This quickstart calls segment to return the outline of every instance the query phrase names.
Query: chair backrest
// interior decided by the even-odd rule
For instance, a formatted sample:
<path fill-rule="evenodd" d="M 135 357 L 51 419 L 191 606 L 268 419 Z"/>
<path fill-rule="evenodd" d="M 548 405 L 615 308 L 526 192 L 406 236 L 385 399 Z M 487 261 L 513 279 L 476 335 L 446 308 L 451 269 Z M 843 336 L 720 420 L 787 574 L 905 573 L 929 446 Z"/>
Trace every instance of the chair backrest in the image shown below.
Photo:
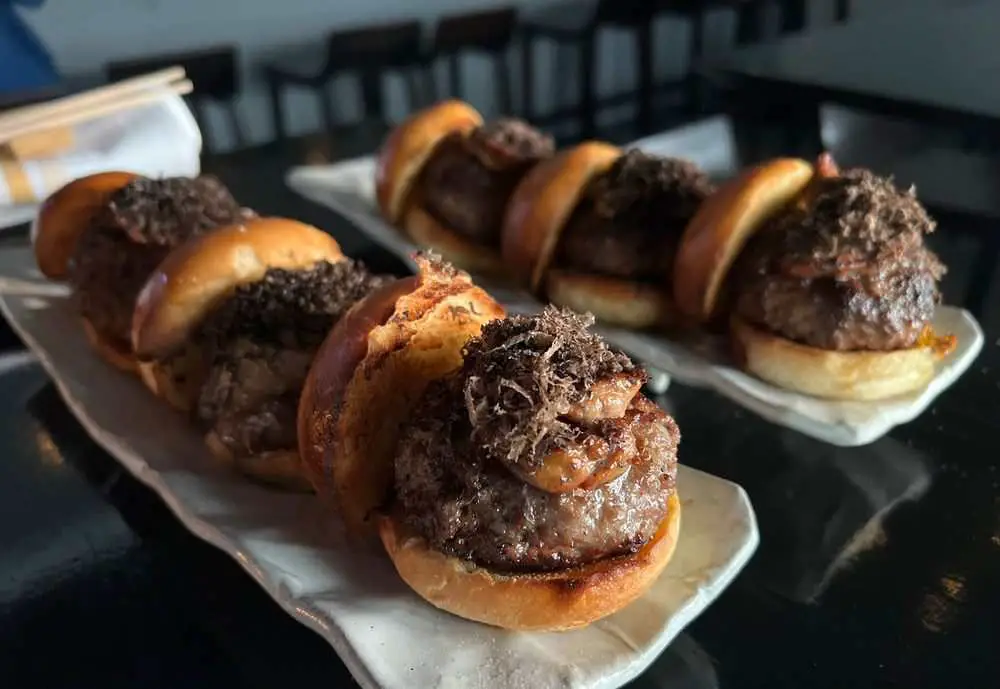
<path fill-rule="evenodd" d="M 594 16 L 596 23 L 624 24 L 629 25 L 642 24 L 652 20 L 656 13 L 662 9 L 660 5 L 665 4 L 655 2 L 651 0 L 598 0 Z M 580 11 L 587 11 L 582 7 Z"/>
<path fill-rule="evenodd" d="M 220 46 L 190 51 L 165 54 L 111 62 L 106 65 L 106 72 L 109 79 L 115 81 L 175 65 L 183 66 L 188 77 L 194 83 L 194 92 L 196 96 L 205 96 L 222 101 L 232 100 L 240 92 L 240 85 L 238 52 L 236 46 Z"/>
<path fill-rule="evenodd" d="M 444 17 L 439 20 L 435 28 L 432 49 L 435 55 L 440 55 L 470 50 L 489 52 L 498 52 L 507 50 L 514 38 L 517 21 L 517 11 L 513 8 L 501 8 L 478 12 Z"/>
<path fill-rule="evenodd" d="M 392 68 L 404 68 L 412 66 L 417 62 L 421 53 L 423 32 L 420 22 L 415 20 L 385 24 L 362 28 L 334 31 L 327 36 L 328 71 L 362 69 L 368 70 Z"/>
<path fill-rule="evenodd" d="M 743 165 L 737 144 L 736 134 L 731 120 L 725 116 L 714 116 L 639 140 L 629 146 L 654 154 L 682 158 L 692 161 L 714 179 L 719 180 L 734 176 Z"/>

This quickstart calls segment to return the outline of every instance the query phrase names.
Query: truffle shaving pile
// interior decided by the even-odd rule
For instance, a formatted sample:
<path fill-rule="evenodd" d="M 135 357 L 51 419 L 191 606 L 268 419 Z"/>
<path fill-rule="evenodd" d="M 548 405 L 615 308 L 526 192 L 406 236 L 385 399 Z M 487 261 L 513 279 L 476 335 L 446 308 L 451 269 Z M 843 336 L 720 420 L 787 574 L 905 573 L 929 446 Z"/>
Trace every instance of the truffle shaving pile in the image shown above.
<path fill-rule="evenodd" d="M 580 431 L 560 418 L 574 405 L 581 401 L 597 380 L 619 373 L 636 371 L 634 364 L 623 354 L 612 351 L 601 338 L 588 330 L 594 318 L 551 307 L 534 316 L 514 316 L 486 324 L 480 336 L 466 346 L 464 369 L 455 379 L 461 384 L 473 442 L 485 453 L 502 462 L 538 467 L 552 447 L 561 447 L 572 441 Z"/>
<path fill-rule="evenodd" d="M 714 191 L 715 187 L 706 174 L 693 163 L 685 160 L 650 155 L 634 149 L 619 157 L 606 173 L 596 178 L 589 191 L 598 215 L 609 218 L 627 216 L 635 225 L 660 224 L 670 217 L 686 221 L 694 214 L 704 199 Z"/>

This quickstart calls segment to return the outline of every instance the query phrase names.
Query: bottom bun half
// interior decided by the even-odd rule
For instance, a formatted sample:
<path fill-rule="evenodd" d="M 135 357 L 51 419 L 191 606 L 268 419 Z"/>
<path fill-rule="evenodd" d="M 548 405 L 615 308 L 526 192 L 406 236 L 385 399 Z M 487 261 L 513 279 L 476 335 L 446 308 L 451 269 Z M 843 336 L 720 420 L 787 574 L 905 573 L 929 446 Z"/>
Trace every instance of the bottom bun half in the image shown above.
<path fill-rule="evenodd" d="M 210 432 L 204 439 L 213 456 L 251 480 L 269 486 L 297 492 L 313 492 L 313 487 L 306 477 L 299 454 L 297 450 L 281 450 L 271 451 L 248 457 L 235 457 L 224 445 L 214 432 Z"/>
<path fill-rule="evenodd" d="M 86 338 L 91 347 L 106 361 L 120 370 L 134 374 L 137 370 L 137 362 L 132 352 L 124 347 L 116 344 L 101 335 L 87 319 L 83 319 L 83 327 Z"/>
<path fill-rule="evenodd" d="M 549 271 L 546 280 L 546 292 L 548 300 L 556 305 L 569 308 L 580 313 L 591 313 L 599 322 L 631 329 L 646 329 L 673 325 L 676 320 L 676 313 L 672 300 L 665 290 L 637 282 L 554 269 Z"/>
<path fill-rule="evenodd" d="M 384 546 L 402 579 L 419 595 L 434 606 L 463 618 L 511 630 L 532 631 L 561 631 L 585 626 L 620 610 L 640 597 L 657 579 L 672 557 L 678 540 L 681 517 L 681 503 L 676 493 L 670 497 L 667 516 L 654 539 L 637 553 L 608 558 L 585 566 L 555 572 L 520 574 L 495 573 L 460 559 L 431 550 L 423 539 L 405 533 L 395 520 L 387 517 L 379 521 L 379 532 Z"/>
<path fill-rule="evenodd" d="M 501 277 L 507 272 L 497 249 L 476 244 L 443 225 L 429 213 L 417 204 L 412 204 L 404 214 L 403 223 L 406 233 L 418 246 L 435 251 L 445 260 L 462 269 L 474 274 Z"/>
<path fill-rule="evenodd" d="M 935 376 L 935 365 L 941 355 L 934 346 L 919 346 L 907 349 L 883 351 L 838 351 L 815 348 L 786 339 L 751 325 L 734 316 L 731 321 L 731 332 L 736 353 L 747 371 L 768 382 L 782 388 L 821 398 L 858 401 L 874 401 L 912 393 L 923 389 Z"/>

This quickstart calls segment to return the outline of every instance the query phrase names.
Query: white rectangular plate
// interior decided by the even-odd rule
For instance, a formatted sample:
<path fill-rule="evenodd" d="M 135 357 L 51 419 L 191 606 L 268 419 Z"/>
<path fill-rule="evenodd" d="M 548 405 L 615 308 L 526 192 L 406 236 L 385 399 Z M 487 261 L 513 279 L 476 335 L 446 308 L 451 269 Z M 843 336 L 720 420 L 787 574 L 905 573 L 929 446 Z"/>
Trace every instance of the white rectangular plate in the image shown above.
<path fill-rule="evenodd" d="M 90 352 L 63 287 L 40 281 L 27 249 L 0 250 L 0 310 L 45 367 L 71 410 L 90 435 L 139 479 L 154 489 L 190 531 L 231 555 L 288 613 L 323 636 L 336 650 L 362 687 L 483 689 L 614 688 L 639 675 L 686 625 L 699 615 L 739 573 L 758 545 L 755 516 L 745 492 L 737 485 L 682 465 L 677 482 L 683 505 L 681 536 L 672 562 L 648 593 L 632 606 L 586 629 L 560 634 L 526 634 L 506 632 L 453 617 L 424 603 L 400 581 L 384 553 L 362 551 L 345 541 L 334 519 L 314 497 L 272 492 L 249 483 L 215 464 L 196 433 L 184 419 L 153 398 L 137 380 L 108 367 Z"/>
<path fill-rule="evenodd" d="M 777 388 L 728 365 L 723 344 L 712 340 L 680 342 L 659 336 L 603 326 L 599 331 L 611 342 L 648 366 L 688 385 L 710 388 L 768 420 L 838 446 L 859 446 L 873 442 L 896 426 L 916 418 L 971 365 L 983 346 L 983 333 L 975 318 L 963 309 L 943 306 L 938 309 L 934 323 L 936 331 L 957 335 L 958 347 L 938 364 L 936 376 L 924 390 L 914 394 L 877 402 L 848 402 L 824 400 Z M 369 156 L 327 166 L 295 168 L 288 173 L 285 181 L 296 192 L 345 216 L 374 241 L 412 265 L 411 255 L 418 248 L 381 218 L 374 204 L 374 160 Z M 511 311 L 533 312 L 541 305 L 529 295 L 480 280 Z"/>

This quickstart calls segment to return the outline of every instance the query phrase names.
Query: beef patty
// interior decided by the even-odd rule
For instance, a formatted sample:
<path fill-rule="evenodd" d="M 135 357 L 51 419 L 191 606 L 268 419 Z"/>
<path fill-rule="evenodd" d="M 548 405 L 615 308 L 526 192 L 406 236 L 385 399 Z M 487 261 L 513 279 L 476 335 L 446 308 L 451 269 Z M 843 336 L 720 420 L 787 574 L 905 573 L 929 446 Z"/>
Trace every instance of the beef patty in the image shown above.
<path fill-rule="evenodd" d="M 197 418 L 206 428 L 214 431 L 222 443 L 234 456 L 246 457 L 274 450 L 294 449 L 296 445 L 296 413 L 299 395 L 316 351 L 337 320 L 353 305 L 389 278 L 372 275 L 362 264 L 347 259 L 334 263 L 322 262 L 307 270 L 269 269 L 260 282 L 242 286 L 207 318 L 197 336 L 205 354 L 211 362 L 209 375 L 202 388 L 196 411 Z"/>
<path fill-rule="evenodd" d="M 946 268 L 924 244 L 924 237 L 936 227 L 911 191 L 898 191 L 891 181 L 862 170 L 848 170 L 841 175 L 816 182 L 814 198 L 808 207 L 795 207 L 785 212 L 750 240 L 734 269 L 737 312 L 746 320 L 795 341 L 827 350 L 890 350 L 914 346 L 941 300 L 937 285 Z"/>
<path fill-rule="evenodd" d="M 708 177 L 689 161 L 648 155 L 637 150 L 629 150 L 604 173 L 594 178 L 563 232 L 557 252 L 556 264 L 573 270 L 618 278 L 662 282 L 672 269 L 673 260 L 682 233 L 701 203 L 715 189 Z"/>
<path fill-rule="evenodd" d="M 500 571 L 543 571 L 585 564 L 605 557 L 637 551 L 655 536 L 667 513 L 669 498 L 674 489 L 679 432 L 673 420 L 651 402 L 633 392 L 625 410 L 608 419 L 568 418 L 574 407 L 587 399 L 589 384 L 627 372 L 622 356 L 595 347 L 591 335 L 582 331 L 583 317 L 548 309 L 539 317 L 516 316 L 486 325 L 482 338 L 470 341 L 471 359 L 454 375 L 431 385 L 402 431 L 395 466 L 396 510 L 407 526 L 426 539 L 434 549 Z M 613 444 L 628 440 L 630 450 L 625 467 L 595 487 L 555 492 L 545 491 L 524 480 L 524 474 L 535 469 L 545 452 L 579 443 L 581 432 Z M 528 364 L 521 360 L 526 351 L 538 353 Z M 479 414 L 484 404 L 495 404 L 490 414 Z M 482 384 L 480 378 L 487 375 L 497 384 Z M 553 394 L 551 398 L 532 396 L 544 390 Z M 549 433 L 559 441 L 548 443 Z"/>
<path fill-rule="evenodd" d="M 552 155 L 554 151 L 554 140 L 519 119 L 497 119 L 474 130 L 467 136 L 455 134 L 442 141 L 425 166 L 418 183 L 423 207 L 444 226 L 477 243 L 488 246 L 499 246 L 502 219 L 508 199 L 523 175 L 537 162 Z"/>
<path fill-rule="evenodd" d="M 172 249 L 190 238 L 222 225 L 232 224 L 253 214 L 238 204 L 221 182 L 209 175 L 196 178 L 135 179 L 112 195 L 107 206 L 81 235 L 70 262 L 70 279 L 81 313 L 101 335 L 129 350 L 132 313 L 135 300 L 148 277 Z"/>

